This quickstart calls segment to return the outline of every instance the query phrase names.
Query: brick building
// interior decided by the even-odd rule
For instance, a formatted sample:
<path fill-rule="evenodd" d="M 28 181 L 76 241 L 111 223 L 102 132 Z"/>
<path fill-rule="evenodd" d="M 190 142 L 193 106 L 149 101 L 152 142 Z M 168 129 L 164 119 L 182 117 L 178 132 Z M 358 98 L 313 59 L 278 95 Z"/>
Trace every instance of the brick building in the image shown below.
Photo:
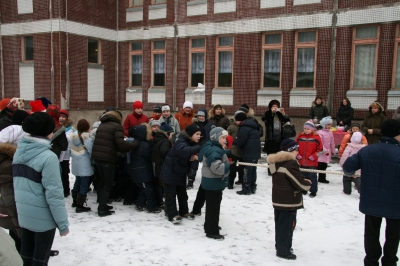
<path fill-rule="evenodd" d="M 19 96 L 28 101 L 44 95 L 69 110 L 104 110 L 108 105 L 130 110 L 133 101 L 142 100 L 149 112 L 155 104 L 168 103 L 177 111 L 186 99 L 192 101 L 197 109 L 205 106 L 209 108 L 215 103 L 221 103 L 228 113 L 233 113 L 242 103 L 246 103 L 261 115 L 271 99 L 279 99 L 291 117 L 305 117 L 316 95 L 322 96 L 335 114 L 342 99 L 347 96 L 351 101 L 357 119 L 364 118 L 368 104 L 378 98 L 388 110 L 388 115 L 400 105 L 400 1 L 386 0 L 139 0 L 48 0 L 11 0 L 0 2 L 0 54 L 1 98 Z M 205 90 L 196 89 L 198 83 L 204 84 Z"/>

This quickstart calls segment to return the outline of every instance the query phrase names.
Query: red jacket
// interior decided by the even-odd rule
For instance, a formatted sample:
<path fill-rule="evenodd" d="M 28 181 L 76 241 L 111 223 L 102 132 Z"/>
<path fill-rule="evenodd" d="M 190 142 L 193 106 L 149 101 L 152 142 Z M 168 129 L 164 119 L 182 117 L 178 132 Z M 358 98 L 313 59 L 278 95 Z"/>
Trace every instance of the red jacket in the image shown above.
<path fill-rule="evenodd" d="M 301 166 L 308 167 L 318 167 L 318 158 L 320 154 L 320 153 L 323 149 L 322 141 L 319 135 L 315 132 L 307 135 L 302 132 L 297 136 L 296 141 L 298 142 L 299 146 L 299 151 L 298 156 L 299 154 L 302 158 L 298 160 L 298 161 Z M 310 157 L 314 158 L 314 160 L 309 160 Z"/>
<path fill-rule="evenodd" d="M 129 113 L 125 120 L 123 126 L 124 130 L 124 134 L 125 136 L 129 136 L 129 132 L 128 132 L 131 127 L 139 125 L 143 123 L 149 123 L 149 118 L 145 115 L 144 114 L 138 115 L 135 113 L 131 113 L 130 115 Z"/>
<path fill-rule="evenodd" d="M 184 111 L 182 108 L 180 112 L 175 114 L 175 120 L 176 118 L 178 122 L 180 127 L 180 129 L 182 132 L 185 128 L 193 123 L 192 120 L 194 116 L 193 108 L 188 116 Z"/>

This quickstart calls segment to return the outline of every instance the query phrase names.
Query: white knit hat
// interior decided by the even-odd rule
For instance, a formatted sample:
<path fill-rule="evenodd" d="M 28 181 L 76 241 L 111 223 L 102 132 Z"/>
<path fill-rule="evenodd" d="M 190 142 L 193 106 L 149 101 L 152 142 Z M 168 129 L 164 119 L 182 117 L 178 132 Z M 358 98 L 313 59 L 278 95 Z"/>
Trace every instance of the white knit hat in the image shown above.
<path fill-rule="evenodd" d="M 193 103 L 189 101 L 185 101 L 183 105 L 183 108 L 189 107 L 189 108 L 193 109 Z"/>
<path fill-rule="evenodd" d="M 322 128 L 326 128 L 324 127 L 328 124 L 332 124 L 333 122 L 332 118 L 330 116 L 326 116 L 328 117 L 325 117 L 320 120 L 320 124 Z"/>

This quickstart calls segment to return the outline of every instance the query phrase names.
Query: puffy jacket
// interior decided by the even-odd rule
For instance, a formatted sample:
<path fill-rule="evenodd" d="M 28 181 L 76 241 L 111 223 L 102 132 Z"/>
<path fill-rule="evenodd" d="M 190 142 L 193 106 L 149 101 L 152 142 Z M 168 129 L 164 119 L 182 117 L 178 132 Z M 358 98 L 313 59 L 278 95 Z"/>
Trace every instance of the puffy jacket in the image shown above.
<path fill-rule="evenodd" d="M 203 121 L 202 122 L 197 119 L 198 118 L 193 118 L 192 122 L 196 124 L 200 127 L 201 131 L 200 145 L 203 145 L 206 141 L 210 140 L 210 132 L 212 128 L 213 124 L 208 120 L 207 121 L 207 116 L 206 119 Z M 202 110 L 201 108 L 200 110 Z"/>
<path fill-rule="evenodd" d="M 237 136 L 234 140 L 233 145 L 235 145 L 242 148 L 243 151 L 242 158 L 245 161 L 256 160 L 260 159 L 261 155 L 261 144 L 259 132 L 257 129 L 257 124 L 249 119 L 245 119 L 239 126 Z"/>
<path fill-rule="evenodd" d="M 4 108 L 0 113 L 0 131 L 9 126 L 12 125 L 12 121 L 11 117 L 13 113 L 13 111 L 7 108 Z"/>
<path fill-rule="evenodd" d="M 0 227 L 11 230 L 16 230 L 21 238 L 21 231 L 19 226 L 16 206 L 14 194 L 13 182 L 12 163 L 13 157 L 17 148 L 15 144 L 5 143 L 0 145 L 0 214 L 4 214 L 9 216 L 0 219 Z"/>
<path fill-rule="evenodd" d="M 174 115 L 175 118 L 178 122 L 180 127 L 180 131 L 183 131 L 188 125 L 192 124 L 192 120 L 194 116 L 194 113 L 193 108 L 190 113 L 191 114 L 186 114 L 184 111 L 184 109 L 180 109 L 182 110 Z"/>
<path fill-rule="evenodd" d="M 0 143 L 10 143 L 17 144 L 18 141 L 28 134 L 22 130 L 22 126 L 18 125 L 11 125 L 7 127 L 0 131 Z"/>
<path fill-rule="evenodd" d="M 60 157 L 62 152 L 68 150 L 68 141 L 66 136 L 65 129 L 62 125 L 61 127 L 60 127 L 56 130 L 51 139 L 51 149 L 57 156 L 60 162 L 61 157 Z"/>
<path fill-rule="evenodd" d="M 93 146 L 93 139 L 91 138 L 89 133 L 82 133 L 81 135 L 83 142 L 84 146 L 83 146 L 78 134 L 79 133 L 75 133 L 71 135 L 70 142 L 71 167 L 71 173 L 76 176 L 93 176 L 93 169 L 91 163 L 91 157 Z"/>
<path fill-rule="evenodd" d="M 299 152 L 298 154 L 302 157 L 299 161 L 300 165 L 306 167 L 317 167 L 318 165 L 318 158 L 323 148 L 322 142 L 320 136 L 315 132 L 314 132 L 310 134 L 304 134 L 304 132 L 300 132 L 296 139 L 299 145 Z M 309 160 L 310 156 L 314 158 L 314 160 Z"/>
<path fill-rule="evenodd" d="M 342 157 L 342 155 L 348 143 L 350 143 L 350 138 L 351 140 L 352 133 L 348 133 L 350 134 L 345 135 L 342 140 L 339 150 L 338 155 L 340 157 Z M 365 136 L 363 134 L 362 138 L 361 143 L 367 145 L 368 145 L 368 142 Z"/>
<path fill-rule="evenodd" d="M 325 105 L 325 101 L 321 101 L 323 102 L 319 105 L 316 104 L 314 100 L 310 109 L 309 116 L 310 119 L 314 119 L 316 116 L 319 121 L 324 117 L 329 116 L 329 112 L 327 107 Z"/>
<path fill-rule="evenodd" d="M 369 108 L 369 113 L 364 120 L 361 127 L 361 130 L 366 137 L 367 138 L 368 144 L 372 144 L 377 143 L 380 141 L 381 137 L 381 133 L 380 129 L 381 125 L 386 119 L 385 115 L 380 111 L 377 113 L 373 114 L 371 110 L 371 108 Z M 369 130 L 367 129 L 373 129 L 373 134 L 369 134 L 367 131 Z"/>
<path fill-rule="evenodd" d="M 302 191 L 308 191 L 311 186 L 309 182 L 304 180 L 299 168 L 299 165 L 294 154 L 290 152 L 281 151 L 275 154 L 268 155 L 267 160 L 272 176 L 272 204 L 275 209 L 286 210 L 294 210 L 303 208 L 303 204 Z"/>
<path fill-rule="evenodd" d="M 249 120 L 250 120 L 254 122 L 257 126 L 257 129 L 259 133 L 259 137 L 263 137 L 264 133 L 264 130 L 261 124 L 260 125 L 258 121 L 254 116 L 254 111 L 251 107 L 247 113 L 246 112 L 248 119 Z"/>
<path fill-rule="evenodd" d="M 275 114 L 271 111 L 267 110 L 262 118 L 263 122 L 264 120 L 266 132 L 265 138 L 264 151 L 268 154 L 276 153 L 276 152 L 280 151 L 279 147 L 283 139 L 282 132 L 282 126 L 286 123 L 290 121 L 290 118 L 286 115 L 282 115 L 282 113 L 278 112 Z M 275 138 L 273 134 L 274 130 L 274 120 L 275 116 L 276 115 L 280 122 L 280 131 L 279 138 Z"/>
<path fill-rule="evenodd" d="M 209 121 L 214 125 L 217 127 L 221 127 L 225 129 L 225 130 L 229 127 L 230 123 L 229 118 L 225 116 L 225 109 L 224 111 L 223 107 L 220 115 L 215 115 L 214 110 L 214 108 L 211 108 L 208 112 Z"/>
<path fill-rule="evenodd" d="M 218 142 L 211 141 L 207 141 L 202 147 L 198 156 L 199 162 L 203 162 L 202 169 L 202 177 L 201 186 L 206 190 L 216 190 L 221 191 L 225 189 L 228 185 L 228 177 L 230 169 L 230 165 L 228 162 L 228 158 L 226 152 Z"/>
<path fill-rule="evenodd" d="M 160 175 L 160 179 L 169 185 L 186 186 L 186 177 L 191 167 L 192 162 L 190 160 L 191 156 L 196 154 L 200 151 L 201 147 L 198 143 L 193 142 L 189 136 L 185 133 L 181 133 L 178 138 L 174 145 L 168 153 L 164 161 Z"/>
<path fill-rule="evenodd" d="M 131 143 L 125 142 L 123 128 L 121 124 L 121 120 L 120 115 L 114 111 L 110 111 L 101 117 L 101 123 L 98 128 L 96 134 L 94 141 L 92 153 L 92 159 L 97 160 L 103 161 L 116 162 L 117 158 L 117 152 L 127 152 L 138 147 L 140 141 L 135 140 Z"/>
<path fill-rule="evenodd" d="M 346 176 L 353 176 L 356 170 L 361 169 L 362 176 L 361 177 L 362 183 L 360 193 L 359 211 L 365 214 L 378 217 L 383 217 L 393 219 L 400 219 L 400 195 L 399 191 L 400 185 L 400 171 L 398 171 L 400 163 L 400 144 L 396 139 L 388 137 L 383 137 L 380 142 L 363 148 L 356 154 L 348 158 L 342 166 Z"/>
<path fill-rule="evenodd" d="M 337 112 L 336 120 L 338 126 L 340 122 L 343 122 L 343 126 L 351 127 L 351 122 L 353 118 L 354 114 L 354 110 L 351 106 L 351 104 L 349 101 L 348 103 L 345 107 L 342 102 Z"/>
<path fill-rule="evenodd" d="M 168 154 L 169 150 L 171 149 L 172 145 L 166 133 L 160 130 L 155 133 L 155 135 L 153 139 L 152 158 L 155 176 L 159 178 L 160 176 L 162 166 L 167 154 Z"/>
<path fill-rule="evenodd" d="M 51 150 L 51 145 L 49 140 L 42 138 L 37 138 L 29 135 L 21 139 L 18 145 L 13 161 L 14 191 L 18 214 L 18 219 L 21 227 L 36 232 L 44 232 L 58 227 L 60 234 L 67 233 L 69 224 L 67 212 L 65 206 L 63 188 L 60 173 L 60 165 L 57 157 Z"/>
<path fill-rule="evenodd" d="M 231 119 L 230 122 L 231 123 L 227 130 L 228 134 L 233 137 L 234 140 L 237 136 L 238 131 L 239 127 L 238 126 L 235 122 L 234 119 Z M 234 145 L 232 145 L 230 151 L 234 156 L 236 156 L 240 158 L 242 157 L 243 151 L 241 147 Z"/>
<path fill-rule="evenodd" d="M 144 114 L 139 115 L 134 112 L 132 113 L 127 115 L 127 116 L 123 124 L 123 127 L 125 136 L 128 136 L 129 132 L 129 129 L 134 126 L 140 125 L 143 123 L 149 123 L 149 118 Z"/>
<path fill-rule="evenodd" d="M 330 163 L 332 155 L 333 154 L 335 154 L 335 146 L 333 134 L 330 130 L 331 129 L 321 129 L 323 130 L 318 130 L 317 132 L 321 139 L 323 148 L 322 152 L 318 159 L 318 162 L 329 163 Z M 325 153 L 327 152 L 328 154 Z"/>
<path fill-rule="evenodd" d="M 348 144 L 343 153 L 339 163 L 342 168 L 343 166 L 343 165 L 348 158 L 355 154 L 359 152 L 360 149 L 366 146 L 365 144 L 359 143 L 348 143 Z M 360 175 L 362 171 L 358 170 L 356 172 L 357 175 Z"/>

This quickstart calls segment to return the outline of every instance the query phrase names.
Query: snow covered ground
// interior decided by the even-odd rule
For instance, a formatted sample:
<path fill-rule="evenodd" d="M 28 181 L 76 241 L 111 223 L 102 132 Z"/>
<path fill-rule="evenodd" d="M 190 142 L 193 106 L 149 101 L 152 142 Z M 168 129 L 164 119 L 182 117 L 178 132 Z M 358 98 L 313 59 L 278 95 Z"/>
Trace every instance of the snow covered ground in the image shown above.
<path fill-rule="evenodd" d="M 224 242 L 206 238 L 203 228 L 204 214 L 194 220 L 184 220 L 180 225 L 174 225 L 165 218 L 163 213 L 151 214 L 136 211 L 133 206 L 124 206 L 121 202 L 112 204 L 117 214 L 102 218 L 97 216 L 96 194 L 89 192 L 88 206 L 92 208 L 92 212 L 76 214 L 74 208 L 70 207 L 72 202 L 71 197 L 67 198 L 66 203 L 69 214 L 70 232 L 66 237 L 56 236 L 52 249 L 60 250 L 59 256 L 50 259 L 49 265 L 164 265 L 311 265 L 363 265 L 364 252 L 363 245 L 363 229 L 364 217 L 358 210 L 359 199 L 356 190 L 349 196 L 342 193 L 342 177 L 337 175 L 328 175 L 329 184 L 319 184 L 319 190 L 316 198 L 304 197 L 305 209 L 299 210 L 297 224 L 293 241 L 294 253 L 298 256 L 296 261 L 289 261 L 275 257 L 273 209 L 271 202 L 271 190 L 272 184 L 266 168 L 258 167 L 258 187 L 257 194 L 249 196 L 242 196 L 235 194 L 240 188 L 236 185 L 233 190 L 224 189 L 220 219 L 221 233 L 226 235 Z M 191 211 L 200 180 L 199 170 L 194 189 L 188 191 L 189 197 L 189 207 Z M 330 164 L 329 170 L 341 170 L 338 163 Z M 385 223 L 383 221 L 381 237 L 383 239 Z M 71 175 L 70 179 L 72 184 L 75 177 Z"/>

